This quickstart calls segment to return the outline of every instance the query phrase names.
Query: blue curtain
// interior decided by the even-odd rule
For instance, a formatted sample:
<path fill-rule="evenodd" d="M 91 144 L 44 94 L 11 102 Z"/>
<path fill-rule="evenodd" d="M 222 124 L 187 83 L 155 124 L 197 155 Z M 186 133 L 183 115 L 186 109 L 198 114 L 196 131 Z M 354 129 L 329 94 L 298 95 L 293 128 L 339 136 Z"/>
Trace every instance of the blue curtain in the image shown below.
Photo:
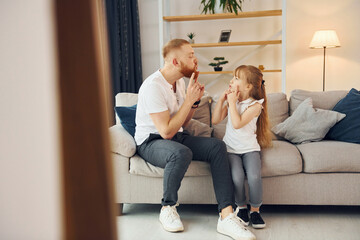
<path fill-rule="evenodd" d="M 120 92 L 126 92 L 137 93 L 142 82 L 141 46 L 140 41 L 140 31 L 138 7 L 138 0 L 106 0 L 106 6 L 107 20 L 109 39 L 109 44 L 112 79 L 113 97 L 113 101 L 116 94 Z"/>

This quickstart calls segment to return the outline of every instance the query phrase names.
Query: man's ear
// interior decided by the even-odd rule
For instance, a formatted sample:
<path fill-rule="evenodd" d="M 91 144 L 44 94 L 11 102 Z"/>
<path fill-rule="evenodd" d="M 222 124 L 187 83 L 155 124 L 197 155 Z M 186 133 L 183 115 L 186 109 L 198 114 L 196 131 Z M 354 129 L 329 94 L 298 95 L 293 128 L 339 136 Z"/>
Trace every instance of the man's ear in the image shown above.
<path fill-rule="evenodd" d="M 175 66 L 179 65 L 178 64 L 178 60 L 175 58 L 172 59 L 172 64 Z"/>

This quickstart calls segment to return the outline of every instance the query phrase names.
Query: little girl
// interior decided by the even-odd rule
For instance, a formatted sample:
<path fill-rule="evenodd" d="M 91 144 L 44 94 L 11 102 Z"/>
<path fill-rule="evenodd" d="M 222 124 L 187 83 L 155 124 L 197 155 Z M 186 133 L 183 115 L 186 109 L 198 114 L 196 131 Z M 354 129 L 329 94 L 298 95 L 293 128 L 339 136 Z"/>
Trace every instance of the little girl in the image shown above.
<path fill-rule="evenodd" d="M 223 139 L 226 144 L 229 155 L 230 166 L 235 189 L 235 200 L 238 207 L 236 210 L 237 214 L 248 226 L 250 220 L 254 228 L 265 228 L 265 223 L 260 214 L 259 210 L 262 203 L 262 189 L 261 168 L 260 149 L 271 146 L 271 136 L 269 128 L 269 123 L 267 111 L 267 102 L 263 76 L 260 70 L 254 66 L 246 65 L 241 65 L 235 69 L 233 78 L 230 82 L 229 88 L 221 96 L 215 108 L 212 118 L 212 123 L 216 124 L 222 121 L 228 115 L 225 135 Z M 246 202 L 244 180 L 246 172 L 249 187 L 250 219 Z M 226 100 L 227 104 L 223 106 Z"/>

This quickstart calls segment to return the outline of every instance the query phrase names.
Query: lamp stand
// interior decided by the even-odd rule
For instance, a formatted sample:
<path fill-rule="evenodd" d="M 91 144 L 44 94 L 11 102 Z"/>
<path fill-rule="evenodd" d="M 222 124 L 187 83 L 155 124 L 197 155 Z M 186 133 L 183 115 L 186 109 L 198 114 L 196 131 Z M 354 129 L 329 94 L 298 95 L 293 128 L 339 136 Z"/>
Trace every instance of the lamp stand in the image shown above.
<path fill-rule="evenodd" d="M 324 51 L 324 55 L 323 66 L 323 91 L 325 91 L 325 58 L 326 46 L 323 47 Z"/>

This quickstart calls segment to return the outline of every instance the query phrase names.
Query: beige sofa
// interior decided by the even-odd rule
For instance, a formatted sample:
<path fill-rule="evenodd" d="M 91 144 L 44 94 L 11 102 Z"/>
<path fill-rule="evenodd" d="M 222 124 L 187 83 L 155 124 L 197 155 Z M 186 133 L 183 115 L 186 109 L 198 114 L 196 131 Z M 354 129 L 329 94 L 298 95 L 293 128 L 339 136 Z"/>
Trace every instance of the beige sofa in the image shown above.
<path fill-rule="evenodd" d="M 312 142 L 295 145 L 274 135 L 273 140 L 273 147 L 262 151 L 263 200 L 263 204 L 308 205 L 360 205 L 360 144 L 355 144 L 343 142 L 324 140 L 317 142 Z M 116 200 L 122 208 L 122 203 L 152 203 L 161 204 L 163 180 L 162 178 L 163 169 L 155 167 L 147 163 L 135 153 L 136 148 L 134 140 L 124 129 L 117 119 L 117 124 L 110 128 L 111 146 L 111 152 L 115 174 Z M 276 93 L 268 94 L 269 115 L 272 126 L 284 121 L 302 101 L 309 97 L 313 100 L 314 107 L 324 109 L 332 109 L 337 102 L 346 95 L 347 91 L 311 92 L 300 90 L 294 90 L 291 94 L 289 101 L 284 93 Z M 191 164 L 183 180 L 179 193 L 179 204 L 216 204 L 209 165 L 206 163 L 194 160 Z M 210 123 L 211 96 L 203 97 L 198 111 L 194 117 L 207 125 Z M 121 93 L 116 96 L 116 106 L 130 106 L 137 103 L 137 94 Z M 224 120 L 222 123 L 210 128 L 211 136 L 221 139 L 224 135 L 225 125 Z M 206 134 L 207 130 L 199 131 Z"/>

